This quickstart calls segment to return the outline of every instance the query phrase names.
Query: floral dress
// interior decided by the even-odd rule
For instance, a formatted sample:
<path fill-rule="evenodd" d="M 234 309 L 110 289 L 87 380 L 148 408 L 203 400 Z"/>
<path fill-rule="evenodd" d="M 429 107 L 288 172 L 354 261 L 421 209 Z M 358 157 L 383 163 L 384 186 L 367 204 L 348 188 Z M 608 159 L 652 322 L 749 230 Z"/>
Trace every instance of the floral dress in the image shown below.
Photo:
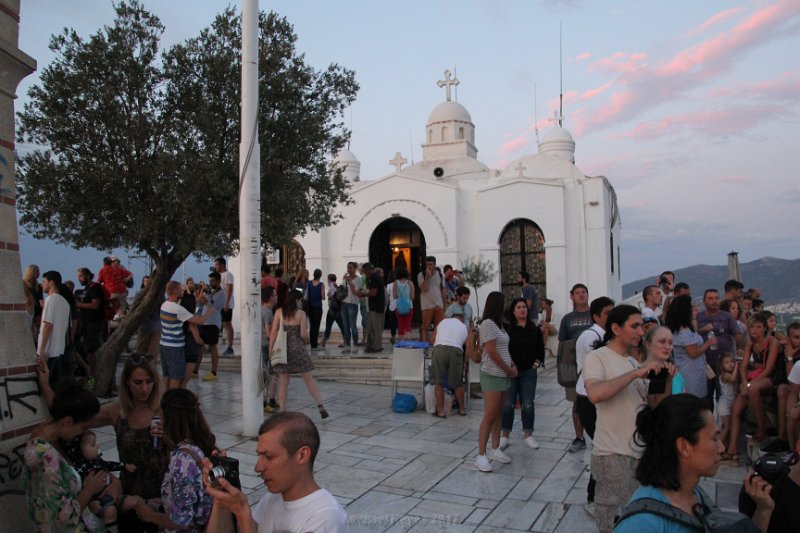
<path fill-rule="evenodd" d="M 201 466 L 198 461 L 205 457 L 203 453 L 196 445 L 183 441 L 171 452 L 168 469 L 161 487 L 161 494 L 164 510 L 170 520 L 174 523 L 186 527 L 177 531 L 189 533 L 198 533 L 202 531 L 210 516 L 212 505 L 212 499 L 204 490 Z"/>
<path fill-rule="evenodd" d="M 104 532 L 105 527 L 100 518 L 91 513 L 88 507 L 82 510 L 76 497 L 82 488 L 81 479 L 77 472 L 53 446 L 43 438 L 34 438 L 28 442 L 24 452 L 24 464 L 22 481 L 25 492 L 29 514 L 39 532 L 43 533 L 58 532 Z"/>

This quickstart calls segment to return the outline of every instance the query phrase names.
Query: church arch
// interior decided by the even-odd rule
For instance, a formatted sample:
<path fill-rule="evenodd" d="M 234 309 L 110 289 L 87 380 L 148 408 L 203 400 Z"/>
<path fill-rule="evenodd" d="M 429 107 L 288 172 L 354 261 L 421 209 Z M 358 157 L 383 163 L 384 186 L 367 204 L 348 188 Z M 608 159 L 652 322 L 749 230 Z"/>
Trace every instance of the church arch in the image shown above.
<path fill-rule="evenodd" d="M 443 222 L 434 210 L 427 205 L 417 200 L 407 199 L 392 199 L 378 203 L 368 210 L 358 221 L 355 225 L 348 244 L 348 250 L 352 251 L 366 248 L 373 229 L 390 217 L 394 216 L 396 212 L 407 218 L 412 220 L 418 225 L 425 236 L 427 248 L 440 249 L 449 247 L 449 239 L 447 231 Z"/>
<path fill-rule="evenodd" d="M 527 271 L 530 275 L 530 282 L 535 288 L 540 299 L 546 297 L 546 271 L 545 242 L 544 235 L 540 227 L 529 219 L 519 218 L 508 223 L 501 233 L 499 240 L 499 247 L 501 288 L 507 301 L 520 295 L 520 289 L 516 279 L 520 271 Z"/>
<path fill-rule="evenodd" d="M 386 219 L 376 226 L 369 238 L 369 262 L 384 270 L 384 279 L 387 284 L 394 279 L 393 271 L 402 266 L 409 272 L 409 278 L 418 290 L 416 282 L 418 274 L 423 271 L 425 267 L 426 247 L 425 236 L 421 228 L 413 220 L 400 216 L 394 216 Z M 419 301 L 418 297 L 414 300 L 413 321 L 419 320 L 420 316 Z"/>

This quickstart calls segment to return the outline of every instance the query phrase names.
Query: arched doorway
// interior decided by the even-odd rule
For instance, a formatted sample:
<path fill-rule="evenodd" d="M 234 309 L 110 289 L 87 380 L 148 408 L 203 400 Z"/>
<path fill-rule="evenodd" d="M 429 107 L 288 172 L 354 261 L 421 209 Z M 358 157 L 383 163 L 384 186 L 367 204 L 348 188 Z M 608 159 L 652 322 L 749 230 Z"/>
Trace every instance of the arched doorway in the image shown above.
<path fill-rule="evenodd" d="M 546 264 L 543 231 L 533 222 L 526 219 L 517 219 L 510 222 L 503 231 L 500 237 L 500 260 L 501 288 L 507 301 L 520 295 L 520 288 L 517 282 L 518 272 L 527 271 L 530 275 L 530 281 L 534 286 L 540 299 L 546 297 Z"/>
<path fill-rule="evenodd" d="M 392 217 L 379 224 L 373 231 L 369 243 L 369 262 L 383 270 L 388 284 L 390 273 L 403 264 L 408 270 L 410 278 L 416 287 L 417 274 L 425 268 L 426 245 L 424 235 L 418 225 L 411 220 L 403 217 Z M 414 322 L 419 321 L 419 305 L 417 296 L 414 303 Z"/>

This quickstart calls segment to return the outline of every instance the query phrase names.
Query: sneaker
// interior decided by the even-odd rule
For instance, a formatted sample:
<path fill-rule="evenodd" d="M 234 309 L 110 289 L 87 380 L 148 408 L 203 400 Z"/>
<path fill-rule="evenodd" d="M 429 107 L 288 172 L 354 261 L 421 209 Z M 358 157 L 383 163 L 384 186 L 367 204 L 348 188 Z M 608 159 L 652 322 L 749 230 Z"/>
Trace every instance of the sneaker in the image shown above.
<path fill-rule="evenodd" d="M 499 444 L 499 448 L 500 450 L 504 450 L 509 446 L 510 442 L 508 437 L 502 436 L 500 438 Z"/>
<path fill-rule="evenodd" d="M 276 411 L 273 407 L 268 404 L 264 406 L 263 410 L 264 414 L 271 414 Z"/>
<path fill-rule="evenodd" d="M 489 455 L 489 460 L 496 461 L 503 464 L 507 464 L 511 462 L 511 458 L 504 453 L 501 449 L 493 449 Z"/>
<path fill-rule="evenodd" d="M 214 372 L 209 372 L 201 379 L 206 382 L 215 381 L 217 380 L 217 374 Z"/>
<path fill-rule="evenodd" d="M 585 439 L 581 438 L 575 438 L 572 442 L 568 449 L 568 453 L 575 453 L 586 448 L 586 444 Z"/>
<path fill-rule="evenodd" d="M 489 460 L 486 455 L 478 455 L 475 460 L 474 464 L 480 471 L 485 472 L 492 472 L 493 468 Z"/>
<path fill-rule="evenodd" d="M 595 511 L 595 506 L 594 502 L 588 502 L 584 505 L 584 509 L 592 518 L 596 518 Z"/>
<path fill-rule="evenodd" d="M 539 444 L 536 440 L 532 434 L 524 439 L 525 444 L 531 448 L 534 449 L 539 449 Z"/>
<path fill-rule="evenodd" d="M 234 351 L 232 347 L 230 346 L 221 354 L 224 356 L 232 356 L 234 355 Z"/>
<path fill-rule="evenodd" d="M 341 351 L 342 355 L 347 355 L 352 354 L 352 351 L 350 347 L 349 346 L 347 346 L 343 348 L 342 349 Z"/>

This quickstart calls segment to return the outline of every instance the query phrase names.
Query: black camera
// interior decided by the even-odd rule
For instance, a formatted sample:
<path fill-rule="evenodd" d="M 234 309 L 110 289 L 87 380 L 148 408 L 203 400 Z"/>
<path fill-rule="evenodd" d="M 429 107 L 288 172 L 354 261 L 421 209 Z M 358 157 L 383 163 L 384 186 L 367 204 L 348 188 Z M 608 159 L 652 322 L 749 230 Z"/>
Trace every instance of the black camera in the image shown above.
<path fill-rule="evenodd" d="M 234 458 L 217 455 L 213 455 L 210 460 L 214 466 L 209 470 L 208 477 L 213 487 L 220 488 L 219 478 L 223 478 L 236 488 L 241 490 L 241 485 L 239 477 L 239 461 Z"/>
<path fill-rule="evenodd" d="M 667 368 L 663 368 L 658 372 L 652 370 L 647 374 L 647 378 L 649 381 L 648 390 L 648 394 L 663 394 L 666 390 L 666 382 L 669 376 L 669 371 Z"/>
<path fill-rule="evenodd" d="M 754 473 L 764 479 L 773 486 L 781 482 L 787 478 L 790 472 L 791 466 L 797 463 L 800 456 L 797 452 L 792 452 L 782 456 L 775 454 L 766 454 L 758 458 L 753 467 Z"/>
<path fill-rule="evenodd" d="M 659 285 L 669 285 L 670 281 L 668 280 L 670 279 L 665 276 L 661 276 L 659 280 Z"/>

